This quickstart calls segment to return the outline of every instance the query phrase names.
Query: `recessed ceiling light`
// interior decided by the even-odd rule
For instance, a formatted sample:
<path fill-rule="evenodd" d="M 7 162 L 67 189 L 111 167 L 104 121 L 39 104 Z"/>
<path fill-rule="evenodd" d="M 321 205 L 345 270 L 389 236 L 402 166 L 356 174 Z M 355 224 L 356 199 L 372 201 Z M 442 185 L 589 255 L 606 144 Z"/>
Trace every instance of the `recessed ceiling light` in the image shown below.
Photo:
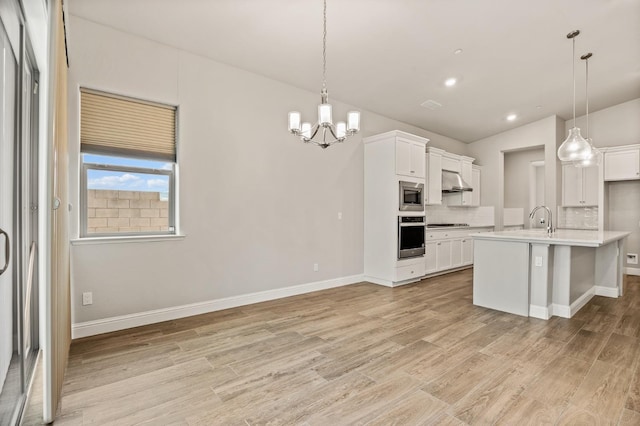
<path fill-rule="evenodd" d="M 457 79 L 453 77 L 446 79 L 444 84 L 448 87 L 452 87 L 452 86 L 456 85 L 457 81 Z"/>
<path fill-rule="evenodd" d="M 542 109 L 542 105 L 538 105 L 537 104 L 536 109 Z"/>
<path fill-rule="evenodd" d="M 455 54 L 457 55 L 462 53 L 463 51 L 464 50 L 459 48 L 455 50 L 454 53 Z"/>
<path fill-rule="evenodd" d="M 506 120 L 508 121 L 512 121 L 516 120 L 517 116 L 516 114 L 510 114 L 506 116 Z"/>

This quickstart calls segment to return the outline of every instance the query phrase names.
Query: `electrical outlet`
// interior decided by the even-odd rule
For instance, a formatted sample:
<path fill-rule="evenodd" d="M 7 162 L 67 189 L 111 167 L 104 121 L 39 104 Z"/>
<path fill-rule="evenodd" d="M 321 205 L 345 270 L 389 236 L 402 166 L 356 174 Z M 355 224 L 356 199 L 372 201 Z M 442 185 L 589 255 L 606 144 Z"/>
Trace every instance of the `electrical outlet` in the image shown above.
<path fill-rule="evenodd" d="M 542 256 L 535 256 L 535 266 L 539 267 L 543 266 L 543 260 Z"/>
<path fill-rule="evenodd" d="M 314 263 L 313 266 L 313 271 L 317 271 L 315 272 L 319 271 L 319 265 L 318 263 Z"/>
<path fill-rule="evenodd" d="M 338 212 L 338 220 L 342 220 L 342 212 Z"/>
<path fill-rule="evenodd" d="M 626 255 L 626 259 L 628 264 L 638 264 L 638 254 L 632 253 L 627 253 Z"/>
<path fill-rule="evenodd" d="M 88 305 L 92 305 L 93 301 L 92 300 L 92 292 L 83 292 L 82 295 L 82 305 L 84 306 Z"/>

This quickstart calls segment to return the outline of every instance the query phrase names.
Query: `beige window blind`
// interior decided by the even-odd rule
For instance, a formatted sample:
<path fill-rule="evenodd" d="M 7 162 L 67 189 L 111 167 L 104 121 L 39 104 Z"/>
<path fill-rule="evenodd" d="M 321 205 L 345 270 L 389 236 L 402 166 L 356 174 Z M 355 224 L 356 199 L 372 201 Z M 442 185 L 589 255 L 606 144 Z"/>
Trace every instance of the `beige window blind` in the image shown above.
<path fill-rule="evenodd" d="M 81 145 L 81 151 L 86 153 L 120 155 L 131 155 L 154 159 L 159 159 L 176 162 L 176 107 L 163 105 L 87 90 L 81 88 L 81 127 L 80 131 Z"/>

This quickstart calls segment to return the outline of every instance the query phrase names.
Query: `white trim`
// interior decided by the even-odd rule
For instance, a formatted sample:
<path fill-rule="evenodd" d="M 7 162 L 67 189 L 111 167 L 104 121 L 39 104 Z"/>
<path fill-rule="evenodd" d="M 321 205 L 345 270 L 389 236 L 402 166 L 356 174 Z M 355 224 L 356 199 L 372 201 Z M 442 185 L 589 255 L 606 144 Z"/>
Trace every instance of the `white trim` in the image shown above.
<path fill-rule="evenodd" d="M 135 243 L 150 242 L 169 241 L 182 240 L 186 238 L 186 235 L 166 234 L 168 235 L 143 235 L 135 236 L 131 235 L 123 236 L 97 237 L 85 237 L 70 240 L 71 245 L 95 245 L 121 243 Z"/>
<path fill-rule="evenodd" d="M 186 317 L 252 304 L 327 289 L 363 282 L 363 275 L 354 275 L 339 278 L 276 289 L 196 303 L 159 309 L 73 324 L 72 329 L 72 338 L 75 339 L 110 332 Z"/>
<path fill-rule="evenodd" d="M 566 318 L 570 318 L 589 302 L 596 293 L 596 285 L 587 291 L 583 294 L 575 301 L 569 306 L 565 305 L 553 304 L 552 307 L 552 315 L 561 317 Z"/>
<path fill-rule="evenodd" d="M 571 307 L 566 305 L 552 304 L 551 309 L 551 316 L 557 316 L 565 318 L 571 318 Z"/>
<path fill-rule="evenodd" d="M 625 267 L 624 270 L 624 274 L 638 276 L 640 276 L 640 268 L 629 267 Z"/>
<path fill-rule="evenodd" d="M 530 305 L 529 310 L 529 316 L 532 317 L 546 320 L 550 319 L 552 310 L 554 305 L 550 305 L 546 307 L 542 306 L 534 305 Z"/>
<path fill-rule="evenodd" d="M 582 295 L 575 301 L 571 304 L 570 309 L 570 318 L 576 313 L 590 301 L 596 293 L 596 285 Z M 617 288 L 616 291 L 617 293 Z"/>
<path fill-rule="evenodd" d="M 363 280 L 371 283 L 388 287 L 392 288 L 400 286 L 417 282 L 425 278 L 424 276 L 413 278 L 408 279 L 403 281 L 395 282 L 381 279 L 369 276 L 363 276 Z"/>
<path fill-rule="evenodd" d="M 380 279 L 374 277 L 368 276 L 363 276 L 363 280 L 371 283 L 388 287 L 394 287 L 393 282 L 391 281 Z"/>
<path fill-rule="evenodd" d="M 594 286 L 595 291 L 595 295 L 608 297 L 615 298 L 619 297 L 619 291 L 618 287 Z"/>

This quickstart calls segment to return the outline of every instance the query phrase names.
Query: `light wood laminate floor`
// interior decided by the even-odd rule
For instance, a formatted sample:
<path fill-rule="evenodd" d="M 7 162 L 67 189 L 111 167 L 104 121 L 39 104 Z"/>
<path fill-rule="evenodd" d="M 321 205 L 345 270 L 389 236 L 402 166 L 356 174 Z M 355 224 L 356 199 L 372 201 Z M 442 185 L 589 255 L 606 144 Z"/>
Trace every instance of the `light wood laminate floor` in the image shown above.
<path fill-rule="evenodd" d="M 547 321 L 501 313 L 472 305 L 472 272 L 465 270 L 393 289 L 364 283 L 73 341 L 57 425 L 126 425 L 133 424 L 242 425 L 289 424 L 324 425 L 361 424 L 376 425 L 551 424 L 600 425 L 640 425 L 640 278 L 627 276 L 624 297 L 617 299 L 595 297 L 572 319 L 553 318 Z"/>

